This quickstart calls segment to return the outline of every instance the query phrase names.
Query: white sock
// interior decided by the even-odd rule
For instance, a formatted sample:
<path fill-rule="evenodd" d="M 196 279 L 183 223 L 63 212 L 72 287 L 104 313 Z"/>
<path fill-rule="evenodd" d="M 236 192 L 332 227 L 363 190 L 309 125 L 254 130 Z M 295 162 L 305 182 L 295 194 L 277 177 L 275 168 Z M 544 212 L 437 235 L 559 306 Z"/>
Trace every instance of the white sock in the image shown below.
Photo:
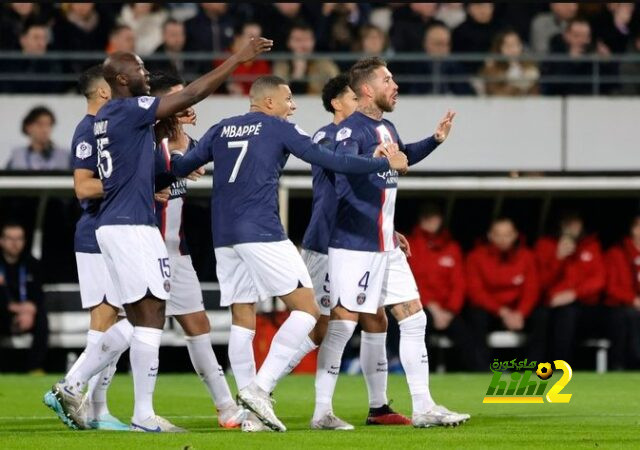
<path fill-rule="evenodd" d="M 90 415 L 97 420 L 101 415 L 109 414 L 109 410 L 107 404 L 107 391 L 110 385 L 116 370 L 118 361 L 122 353 L 119 354 L 110 364 L 97 375 L 91 378 L 89 382 L 89 392 L 91 392 L 91 405 L 93 411 L 89 411 L 89 415 Z M 96 380 L 93 386 L 94 380 Z"/>
<path fill-rule="evenodd" d="M 317 321 L 315 317 L 303 311 L 293 311 L 281 326 L 273 338 L 268 354 L 256 376 L 255 381 L 260 388 L 269 393 L 273 391 L 281 374 L 285 370 L 305 339 L 314 327 Z"/>
<path fill-rule="evenodd" d="M 117 359 L 130 345 L 134 328 L 129 321 L 125 319 L 116 323 L 103 333 L 99 341 L 89 349 L 89 347 L 85 350 L 86 354 L 82 362 L 76 366 L 72 367 L 73 372 L 66 375 L 67 382 L 80 388 L 83 389 L 89 379 L 100 372 L 108 366 L 112 361 Z"/>
<path fill-rule="evenodd" d="M 158 368 L 158 355 L 162 333 L 161 329 L 147 327 L 135 326 L 130 351 L 130 357 L 134 386 L 134 412 L 132 421 L 137 422 L 155 415 L 153 407 L 153 395 L 157 378 Z"/>
<path fill-rule="evenodd" d="M 88 382 L 88 388 L 87 392 L 92 404 L 92 409 L 94 406 L 94 394 L 96 387 L 100 382 L 104 372 L 108 371 L 110 364 L 107 367 L 97 374 L 92 376 Z M 100 339 L 104 334 L 104 332 L 89 329 L 87 333 L 87 342 L 86 351 L 91 351 L 91 348 L 95 347 Z M 106 407 L 106 399 L 102 405 L 98 405 L 98 409 L 101 413 Z M 89 420 L 98 417 L 93 411 L 89 411 Z M 99 402 L 102 399 L 98 398 Z"/>
<path fill-rule="evenodd" d="M 326 335 L 320 347 L 315 382 L 315 387 L 316 395 L 313 419 L 317 420 L 324 416 L 327 412 L 332 412 L 332 399 L 335 389 L 340 368 L 342 356 L 346 345 L 353 333 L 357 324 L 353 321 L 343 320 L 330 320 L 328 326 Z"/>
<path fill-rule="evenodd" d="M 387 390 L 387 377 L 388 373 L 386 343 L 386 332 L 378 333 L 369 333 L 361 330 L 360 361 L 368 391 L 369 403 L 369 408 L 378 408 L 388 403 L 386 392 Z"/>
<path fill-rule="evenodd" d="M 413 413 L 424 413 L 430 410 L 435 404 L 431 396 L 429 389 L 429 372 L 428 357 L 425 342 L 426 327 L 427 319 L 423 310 L 398 322 L 400 331 L 400 340 L 399 351 L 401 363 L 404 370 L 412 399 Z"/>
<path fill-rule="evenodd" d="M 253 341 L 255 334 L 255 330 L 251 330 L 240 326 L 231 325 L 228 348 L 228 353 L 230 364 L 236 383 L 238 391 L 247 386 L 255 379 L 256 371 L 253 347 Z"/>
<path fill-rule="evenodd" d="M 89 329 L 87 333 L 86 343 L 84 351 L 81 354 L 76 360 L 72 366 L 68 371 L 66 376 L 67 378 L 73 375 L 77 370 L 79 366 L 83 363 L 86 358 L 87 353 L 90 353 L 96 345 L 98 341 L 104 333 L 94 330 Z"/>
<path fill-rule="evenodd" d="M 210 335 L 207 333 L 197 336 L 185 336 L 190 358 L 196 372 L 205 384 L 215 404 L 219 409 L 223 409 L 234 403 L 233 399 L 222 369 L 218 362 L 212 347 Z"/>
<path fill-rule="evenodd" d="M 307 336 L 300 347 L 294 355 L 290 362 L 279 376 L 277 380 L 278 381 L 295 369 L 303 358 L 318 347 L 309 336 Z"/>

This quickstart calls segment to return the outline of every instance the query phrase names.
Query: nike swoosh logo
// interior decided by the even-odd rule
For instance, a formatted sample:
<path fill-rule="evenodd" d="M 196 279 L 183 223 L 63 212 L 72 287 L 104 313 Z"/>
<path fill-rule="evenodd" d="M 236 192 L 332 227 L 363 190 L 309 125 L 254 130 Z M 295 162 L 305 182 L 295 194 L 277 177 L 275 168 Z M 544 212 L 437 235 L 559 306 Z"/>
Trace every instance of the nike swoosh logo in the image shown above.
<path fill-rule="evenodd" d="M 385 366 L 388 364 L 386 363 L 377 363 L 378 366 Z"/>
<path fill-rule="evenodd" d="M 428 354 L 424 354 L 420 357 L 423 358 L 427 358 L 428 356 Z"/>
<path fill-rule="evenodd" d="M 154 429 L 148 428 L 132 423 L 132 426 L 143 430 L 149 432 L 161 432 L 161 430 L 160 426 L 158 426 Z"/>
<path fill-rule="evenodd" d="M 330 368 L 334 370 L 337 370 L 341 367 L 337 366 L 330 366 Z"/>
<path fill-rule="evenodd" d="M 157 371 L 158 370 L 158 366 L 155 368 L 150 368 L 150 371 Z"/>

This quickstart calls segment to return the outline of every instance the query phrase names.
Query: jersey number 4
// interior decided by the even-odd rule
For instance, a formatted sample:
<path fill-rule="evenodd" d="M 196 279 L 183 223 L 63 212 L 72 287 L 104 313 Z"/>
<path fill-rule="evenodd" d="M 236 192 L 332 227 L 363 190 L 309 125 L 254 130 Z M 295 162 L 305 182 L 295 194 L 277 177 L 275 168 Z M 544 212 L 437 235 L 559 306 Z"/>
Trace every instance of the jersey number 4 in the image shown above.
<path fill-rule="evenodd" d="M 242 162 L 247 152 L 248 148 L 248 143 L 247 139 L 242 141 L 234 141 L 228 142 L 228 149 L 237 148 L 241 149 L 238 157 L 233 168 L 232 172 L 228 181 L 230 183 L 234 183 L 236 179 Z"/>

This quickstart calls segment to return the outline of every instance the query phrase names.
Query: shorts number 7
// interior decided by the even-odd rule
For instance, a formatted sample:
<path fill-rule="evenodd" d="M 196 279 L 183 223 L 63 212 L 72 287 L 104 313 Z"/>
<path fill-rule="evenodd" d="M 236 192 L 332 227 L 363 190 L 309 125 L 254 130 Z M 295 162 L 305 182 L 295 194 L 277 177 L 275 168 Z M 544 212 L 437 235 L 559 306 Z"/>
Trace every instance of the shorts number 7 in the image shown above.
<path fill-rule="evenodd" d="M 235 148 L 241 148 L 240 153 L 233 168 L 232 172 L 228 181 L 230 183 L 234 183 L 238 174 L 241 164 L 247 152 L 248 148 L 248 143 L 247 139 L 242 141 L 236 141 L 228 142 L 228 149 Z"/>

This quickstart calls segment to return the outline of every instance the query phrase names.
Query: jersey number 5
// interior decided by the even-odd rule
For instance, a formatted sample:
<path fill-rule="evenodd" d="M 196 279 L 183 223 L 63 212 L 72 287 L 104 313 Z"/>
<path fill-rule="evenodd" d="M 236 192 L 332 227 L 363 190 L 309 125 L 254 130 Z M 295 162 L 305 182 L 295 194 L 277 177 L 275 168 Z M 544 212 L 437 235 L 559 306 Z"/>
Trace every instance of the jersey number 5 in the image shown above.
<path fill-rule="evenodd" d="M 241 149 L 238 157 L 234 166 L 228 182 L 230 183 L 234 183 L 236 179 L 242 162 L 247 152 L 248 148 L 248 143 L 247 139 L 242 141 L 234 141 L 228 142 L 228 149 L 237 148 Z"/>
<path fill-rule="evenodd" d="M 112 174 L 113 166 L 112 159 L 109 151 L 104 148 L 109 144 L 109 137 L 97 138 L 98 170 L 100 178 L 101 179 L 109 178 Z"/>

